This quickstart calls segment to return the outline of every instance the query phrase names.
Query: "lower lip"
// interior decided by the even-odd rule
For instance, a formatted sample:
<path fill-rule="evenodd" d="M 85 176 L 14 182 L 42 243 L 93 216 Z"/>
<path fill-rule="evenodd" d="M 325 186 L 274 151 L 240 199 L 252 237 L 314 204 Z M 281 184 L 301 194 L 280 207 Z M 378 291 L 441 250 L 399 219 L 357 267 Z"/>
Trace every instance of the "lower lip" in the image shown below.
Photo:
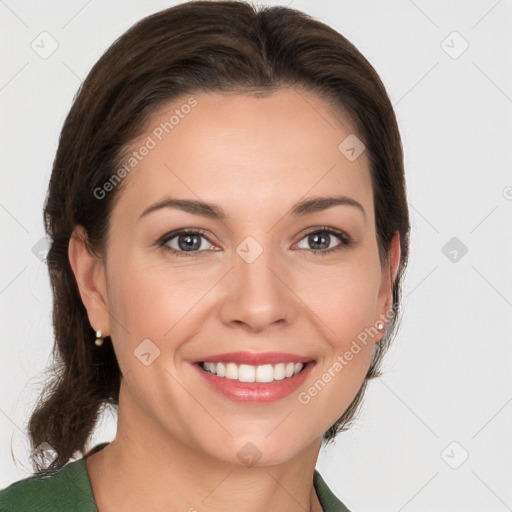
<path fill-rule="evenodd" d="M 215 390 L 231 400 L 239 402 L 270 403 L 281 399 L 289 395 L 298 389 L 303 383 L 311 371 L 315 363 L 312 361 L 306 364 L 300 373 L 290 377 L 268 383 L 244 383 L 237 380 L 220 377 L 204 370 L 197 364 L 193 365 L 208 384 L 212 386 Z"/>

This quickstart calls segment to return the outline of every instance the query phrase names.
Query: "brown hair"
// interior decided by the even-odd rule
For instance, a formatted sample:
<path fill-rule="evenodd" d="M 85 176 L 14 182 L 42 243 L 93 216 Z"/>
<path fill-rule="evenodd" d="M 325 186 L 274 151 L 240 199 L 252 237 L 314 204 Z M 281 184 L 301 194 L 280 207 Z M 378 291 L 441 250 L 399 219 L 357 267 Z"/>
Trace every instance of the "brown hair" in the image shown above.
<path fill-rule="evenodd" d="M 54 361 L 51 378 L 36 404 L 28 426 L 33 449 L 47 442 L 58 454 L 47 468 L 33 458 L 32 463 L 38 473 L 60 470 L 78 452 L 83 453 L 104 405 L 118 405 L 121 374 L 110 338 L 100 348 L 94 344 L 95 332 L 89 322 L 68 258 L 68 244 L 74 227 L 79 224 L 85 228 L 87 246 L 93 254 L 102 256 L 108 234 L 109 220 L 120 186 L 100 200 L 92 192 L 113 177 L 126 150 L 159 107 L 185 94 L 211 91 L 268 94 L 282 87 L 295 87 L 310 91 L 330 100 L 333 107 L 348 113 L 369 158 L 374 197 L 377 239 L 382 263 L 386 259 L 393 234 L 399 231 L 401 244 L 401 264 L 393 288 L 393 313 L 382 341 L 376 344 L 374 355 L 363 385 L 346 411 L 323 435 L 330 442 L 340 432 L 348 428 L 361 402 L 368 380 L 380 375 L 379 365 L 395 331 L 400 298 L 400 285 L 408 254 L 409 221 L 405 189 L 401 140 L 393 108 L 378 74 L 359 51 L 335 30 L 301 12 L 280 6 L 256 8 L 243 1 L 191 1 L 161 11 L 142 19 L 116 40 L 93 67 L 81 86 L 63 126 L 54 163 L 44 210 L 45 227 L 51 243 L 47 258 L 53 295 Z"/>

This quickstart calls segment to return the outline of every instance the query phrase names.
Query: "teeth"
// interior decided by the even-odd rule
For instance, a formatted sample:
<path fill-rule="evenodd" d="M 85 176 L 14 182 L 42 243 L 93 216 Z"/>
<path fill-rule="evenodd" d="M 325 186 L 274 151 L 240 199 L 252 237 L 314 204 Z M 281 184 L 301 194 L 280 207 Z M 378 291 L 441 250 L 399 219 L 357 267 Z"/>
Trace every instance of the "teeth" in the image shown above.
<path fill-rule="evenodd" d="M 220 377 L 225 377 L 226 375 L 226 368 L 224 364 L 222 363 L 217 363 L 217 365 L 214 364 L 216 363 L 208 363 L 210 366 L 212 373 L 214 372 Z"/>
<path fill-rule="evenodd" d="M 222 363 L 202 362 L 202 369 L 216 375 L 241 382 L 246 382 L 269 383 L 275 380 L 280 380 L 291 377 L 299 373 L 305 366 L 301 363 L 279 363 L 275 365 L 267 364 L 258 366 L 254 366 L 245 364 L 238 365 L 234 363 Z"/>
<path fill-rule="evenodd" d="M 256 367 L 244 364 L 241 364 L 238 369 L 238 380 L 241 382 L 255 382 L 256 378 Z"/>
<path fill-rule="evenodd" d="M 238 379 L 238 368 L 236 364 L 232 363 L 228 363 L 226 366 L 226 378 L 231 379 Z"/>

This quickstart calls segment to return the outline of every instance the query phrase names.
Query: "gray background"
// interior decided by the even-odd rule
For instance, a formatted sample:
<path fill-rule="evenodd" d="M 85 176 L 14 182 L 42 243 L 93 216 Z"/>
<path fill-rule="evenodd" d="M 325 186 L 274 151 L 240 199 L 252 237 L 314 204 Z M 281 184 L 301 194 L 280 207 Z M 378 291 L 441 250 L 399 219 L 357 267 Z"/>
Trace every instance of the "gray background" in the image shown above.
<path fill-rule="evenodd" d="M 317 467 L 330 487 L 353 511 L 504 511 L 512 508 L 512 406 L 511 345 L 512 177 L 510 173 L 512 134 L 512 76 L 510 65 L 512 50 L 512 0 L 436 1 L 407 0 L 321 1 L 293 0 L 286 4 L 307 12 L 336 28 L 361 50 L 381 76 L 394 103 L 403 139 L 412 227 L 411 259 L 404 285 L 404 312 L 400 332 L 386 360 L 384 376 L 370 385 L 360 418 L 350 432 L 340 435 L 335 446 L 321 453 Z M 0 82 L 2 117 L 0 140 L 1 164 L 0 217 L 2 248 L 0 255 L 1 366 L 0 371 L 0 488 L 27 475 L 30 470 L 25 424 L 43 381 L 52 346 L 51 297 L 46 267 L 40 259 L 44 252 L 42 208 L 61 126 L 81 81 L 105 49 L 138 19 L 176 3 L 167 1 L 87 1 L 47 2 L 0 0 L 2 62 Z M 90 444 L 112 439 L 116 431 L 112 414 L 107 411 Z M 43 47 L 50 51 L 53 38 L 59 46 L 51 55 L 40 55 Z"/>

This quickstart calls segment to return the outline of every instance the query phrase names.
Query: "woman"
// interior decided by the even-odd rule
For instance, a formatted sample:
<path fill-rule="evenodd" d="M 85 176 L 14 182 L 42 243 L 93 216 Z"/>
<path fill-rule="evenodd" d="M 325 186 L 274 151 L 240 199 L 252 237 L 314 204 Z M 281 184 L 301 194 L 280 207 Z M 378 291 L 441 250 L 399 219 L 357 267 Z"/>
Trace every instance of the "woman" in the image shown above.
<path fill-rule="evenodd" d="M 47 258 L 54 297 L 56 376 L 37 405 L 29 424 L 36 474 L 0 492 L 0 510 L 142 511 L 179 510 L 295 511 L 348 510 L 330 490 L 314 467 L 321 447 L 350 426 L 369 380 L 379 375 L 379 365 L 395 331 L 402 276 L 407 262 L 409 227 L 400 136 L 391 103 L 376 72 L 355 47 L 333 29 L 297 11 L 280 7 L 257 9 L 244 2 L 188 2 L 144 18 L 118 39 L 96 63 L 81 87 L 63 127 L 44 211 L 47 232 L 52 241 Z M 104 404 L 118 407 L 117 435 L 112 442 L 85 448 Z M 78 451 L 83 457 L 70 462 Z"/>

